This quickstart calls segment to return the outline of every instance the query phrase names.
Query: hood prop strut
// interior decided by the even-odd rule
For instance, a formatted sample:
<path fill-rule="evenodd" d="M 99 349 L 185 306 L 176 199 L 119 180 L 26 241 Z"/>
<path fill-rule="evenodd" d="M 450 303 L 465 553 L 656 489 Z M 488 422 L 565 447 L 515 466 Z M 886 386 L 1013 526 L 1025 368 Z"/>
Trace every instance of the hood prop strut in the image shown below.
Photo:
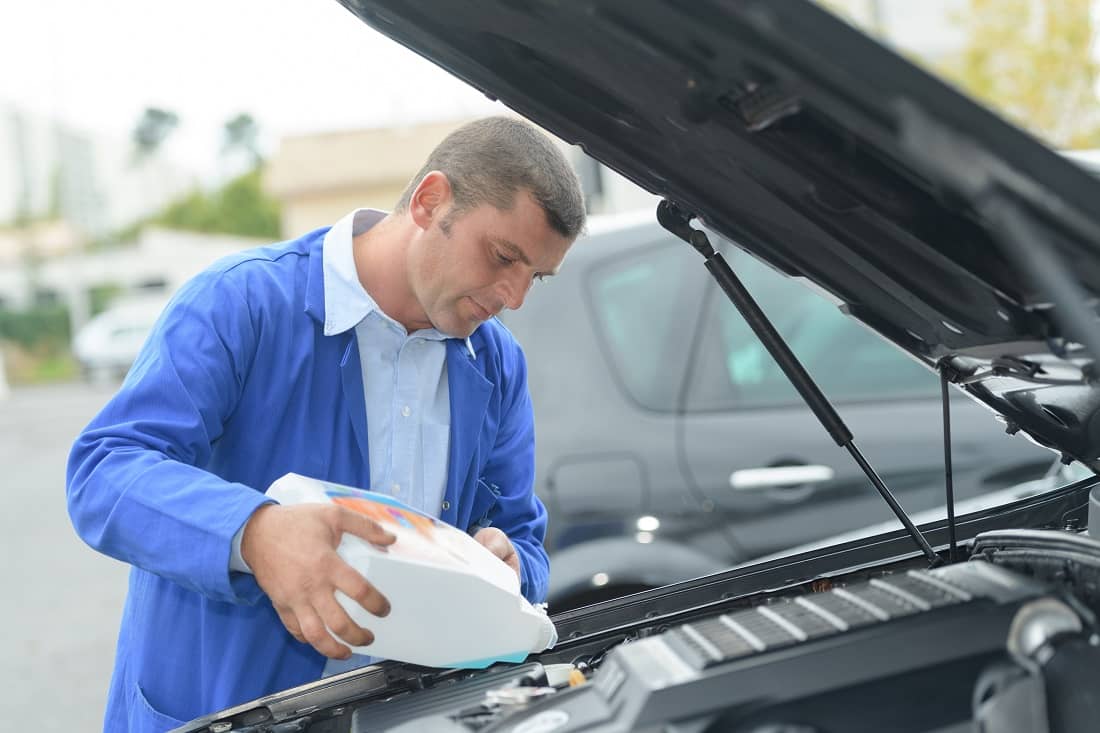
<path fill-rule="evenodd" d="M 949 385 L 949 368 L 944 364 L 940 364 L 940 374 L 944 446 L 945 482 L 947 521 L 947 526 L 949 537 L 949 549 L 948 553 L 949 563 L 957 562 L 957 548 L 953 477 L 953 466 L 951 444 L 950 406 Z"/>
<path fill-rule="evenodd" d="M 915 541 L 932 566 L 941 565 L 942 561 L 855 444 L 851 433 L 831 404 L 720 254 L 715 251 L 705 232 L 690 227 L 693 216 L 668 200 L 662 200 L 657 206 L 657 219 L 663 227 L 689 244 L 705 258 L 705 266 L 731 301 L 838 446 L 847 450 Z"/>

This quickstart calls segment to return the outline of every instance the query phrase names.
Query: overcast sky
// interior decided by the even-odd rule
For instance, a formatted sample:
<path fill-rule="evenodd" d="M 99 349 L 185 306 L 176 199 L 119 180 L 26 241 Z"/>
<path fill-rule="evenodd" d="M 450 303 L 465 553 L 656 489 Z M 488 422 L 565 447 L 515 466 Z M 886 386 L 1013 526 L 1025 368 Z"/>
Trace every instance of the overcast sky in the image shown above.
<path fill-rule="evenodd" d="M 462 117 L 488 113 L 500 108 L 440 69 L 367 27 L 334 0 L 10 0 L 0 0 L 0 100 L 70 122 L 74 127 L 127 138 L 145 106 L 160 106 L 178 113 L 182 121 L 164 152 L 200 171 L 212 168 L 221 140 L 223 122 L 244 111 L 256 117 L 268 146 L 282 135 Z M 945 37 L 944 7 L 958 6 L 960 0 L 880 0 L 884 16 L 902 44 L 931 51 Z"/>
<path fill-rule="evenodd" d="M 197 0 L 170 3 L 164 0 L 0 0 L 0 100 L 64 119 L 81 128 L 128 136 L 145 106 L 160 106 L 175 111 L 182 120 L 168 151 L 189 159 L 217 153 L 223 121 L 243 111 L 254 115 L 270 141 L 279 135 L 467 116 L 499 109 L 475 91 L 365 25 L 334 0 Z"/>

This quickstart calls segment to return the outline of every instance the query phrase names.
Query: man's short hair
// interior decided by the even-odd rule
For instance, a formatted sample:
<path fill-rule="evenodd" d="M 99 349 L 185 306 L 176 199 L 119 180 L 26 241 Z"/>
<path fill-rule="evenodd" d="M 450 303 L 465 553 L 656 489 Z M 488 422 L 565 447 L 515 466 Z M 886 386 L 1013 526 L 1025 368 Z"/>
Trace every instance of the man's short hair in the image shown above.
<path fill-rule="evenodd" d="M 416 186 L 430 171 L 440 171 L 448 178 L 455 206 L 440 224 L 446 233 L 454 219 L 486 202 L 500 210 L 512 209 L 517 191 L 528 190 L 545 213 L 550 227 L 565 238 L 574 239 L 582 231 L 585 221 L 585 205 L 577 176 L 562 153 L 546 135 L 529 123 L 512 118 L 496 116 L 470 122 L 452 132 L 433 150 L 425 164 L 408 185 L 395 208 L 399 212 L 407 209 Z"/>

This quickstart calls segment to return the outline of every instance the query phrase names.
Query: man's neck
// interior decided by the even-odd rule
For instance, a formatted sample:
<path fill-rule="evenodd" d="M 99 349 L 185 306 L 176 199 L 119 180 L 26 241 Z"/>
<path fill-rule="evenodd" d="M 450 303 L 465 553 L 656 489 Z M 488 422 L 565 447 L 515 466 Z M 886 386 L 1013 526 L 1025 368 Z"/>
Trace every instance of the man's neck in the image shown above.
<path fill-rule="evenodd" d="M 407 230 L 410 224 L 405 218 L 391 213 L 368 230 L 353 238 L 353 253 L 358 279 L 366 291 L 385 314 L 399 323 L 410 333 L 417 330 L 431 327 L 411 288 L 408 273 L 408 244 L 411 232 Z"/>

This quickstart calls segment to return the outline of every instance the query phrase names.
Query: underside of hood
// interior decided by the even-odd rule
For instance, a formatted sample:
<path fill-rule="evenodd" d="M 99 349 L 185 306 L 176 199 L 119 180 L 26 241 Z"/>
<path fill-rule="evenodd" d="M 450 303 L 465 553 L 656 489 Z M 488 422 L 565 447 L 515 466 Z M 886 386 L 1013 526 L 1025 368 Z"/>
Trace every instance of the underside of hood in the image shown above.
<path fill-rule="evenodd" d="M 834 295 L 847 312 L 932 367 L 942 367 L 953 381 L 1039 443 L 1100 468 L 1100 397 L 1090 356 L 1058 324 L 1058 294 L 1039 289 L 1033 274 L 1004 244 L 1005 210 L 1027 222 L 1029 243 L 1070 264 L 1092 315 L 1100 277 L 1100 181 L 919 68 L 808 2 L 789 0 L 663 2 L 527 0 L 480 0 L 457 7 L 428 0 L 339 0 L 364 21 L 651 191 L 672 201 L 713 229 L 787 274 L 807 278 Z"/>

